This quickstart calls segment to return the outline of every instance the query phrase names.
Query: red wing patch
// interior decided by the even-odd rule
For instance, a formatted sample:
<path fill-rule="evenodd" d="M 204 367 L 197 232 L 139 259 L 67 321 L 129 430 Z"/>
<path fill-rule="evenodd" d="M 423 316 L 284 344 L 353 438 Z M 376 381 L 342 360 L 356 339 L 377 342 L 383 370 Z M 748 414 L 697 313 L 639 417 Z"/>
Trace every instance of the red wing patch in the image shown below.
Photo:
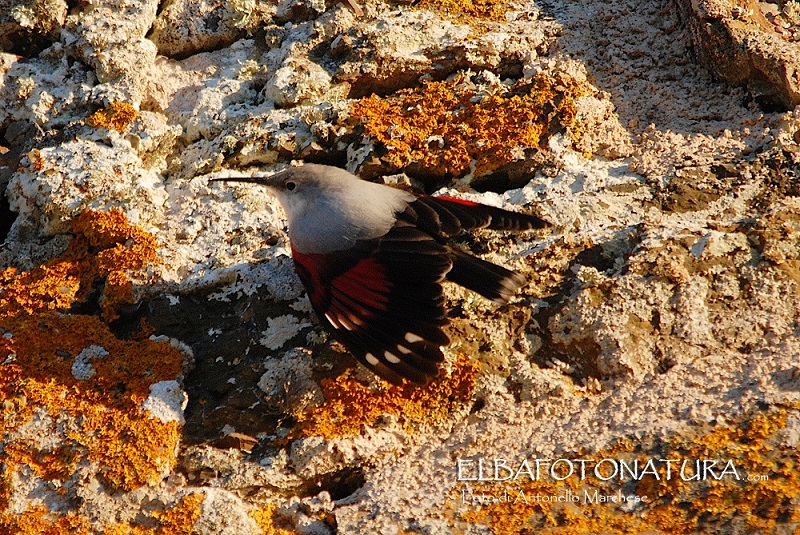
<path fill-rule="evenodd" d="M 322 277 L 324 273 L 328 270 L 331 263 L 328 255 L 308 254 L 308 255 L 300 253 L 293 248 L 292 253 L 295 264 L 296 270 L 307 291 L 310 300 L 315 309 L 326 308 L 329 298 L 326 284 Z"/>
<path fill-rule="evenodd" d="M 393 285 L 387 276 L 385 267 L 374 258 L 370 257 L 361 260 L 354 266 L 332 280 L 331 285 L 333 291 L 337 291 L 350 298 L 373 309 L 385 311 L 389 300 L 389 294 Z"/>
<path fill-rule="evenodd" d="M 452 266 L 449 250 L 419 230 L 404 224 L 393 229 L 378 241 L 358 243 L 352 250 L 323 254 L 304 254 L 293 250 L 296 269 L 305 286 L 314 309 L 320 319 L 356 358 L 383 378 L 396 383 L 406 379 L 423 384 L 438 373 L 438 365 L 444 358 L 440 346 L 448 344 L 450 340 L 441 328 L 448 322 L 444 313 L 441 281 Z"/>
<path fill-rule="evenodd" d="M 447 196 L 435 196 L 436 199 L 444 200 L 445 201 L 457 203 L 462 205 L 471 206 L 481 206 L 481 204 L 476 202 L 458 198 Z"/>
<path fill-rule="evenodd" d="M 338 254 L 302 254 L 294 250 L 293 254 L 298 273 L 307 289 L 312 304 L 317 312 L 331 323 L 334 328 L 354 331 L 367 325 L 371 319 L 387 310 L 393 284 L 388 278 L 386 268 L 374 257 L 363 258 L 351 266 L 342 266 Z"/>
<path fill-rule="evenodd" d="M 333 279 L 330 284 L 330 302 L 327 310 L 324 314 L 325 318 L 336 328 L 344 328 L 349 331 L 357 331 L 369 328 L 369 324 L 373 318 L 388 309 L 389 296 L 392 286 L 386 275 L 386 271 L 380 263 L 373 258 L 366 258 L 361 260 L 354 266 Z"/>

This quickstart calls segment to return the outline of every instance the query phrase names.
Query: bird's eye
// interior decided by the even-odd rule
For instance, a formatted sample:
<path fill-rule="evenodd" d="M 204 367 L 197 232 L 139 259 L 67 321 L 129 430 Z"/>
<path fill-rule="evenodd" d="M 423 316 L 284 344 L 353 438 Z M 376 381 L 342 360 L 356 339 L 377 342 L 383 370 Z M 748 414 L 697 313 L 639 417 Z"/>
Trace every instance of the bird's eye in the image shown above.
<path fill-rule="evenodd" d="M 293 191 L 296 187 L 296 183 L 291 181 L 289 181 L 285 183 L 285 188 L 289 191 Z"/>

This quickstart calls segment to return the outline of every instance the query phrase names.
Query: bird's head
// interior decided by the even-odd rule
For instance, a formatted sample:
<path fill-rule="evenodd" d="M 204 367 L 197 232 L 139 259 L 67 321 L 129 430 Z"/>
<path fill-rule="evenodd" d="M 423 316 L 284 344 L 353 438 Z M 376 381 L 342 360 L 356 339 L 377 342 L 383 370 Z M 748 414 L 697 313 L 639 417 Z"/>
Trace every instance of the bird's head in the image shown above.
<path fill-rule="evenodd" d="M 325 197 L 335 190 L 338 182 L 335 177 L 330 177 L 330 169 L 336 169 L 312 164 L 308 164 L 298 167 L 293 167 L 265 177 L 230 177 L 213 179 L 212 181 L 241 182 L 257 184 L 264 186 L 277 197 L 286 212 L 290 222 L 305 213 L 308 208 L 319 204 L 319 199 Z"/>
<path fill-rule="evenodd" d="M 374 239 L 386 233 L 396 222 L 396 214 L 402 212 L 414 198 L 411 193 L 362 180 L 343 169 L 317 164 L 306 164 L 299 167 L 293 167 L 266 177 L 235 177 L 214 179 L 220 181 L 247 182 L 264 186 L 277 197 L 287 214 L 289 234 L 294 247 L 307 253 L 342 249 L 353 245 L 357 240 Z"/>

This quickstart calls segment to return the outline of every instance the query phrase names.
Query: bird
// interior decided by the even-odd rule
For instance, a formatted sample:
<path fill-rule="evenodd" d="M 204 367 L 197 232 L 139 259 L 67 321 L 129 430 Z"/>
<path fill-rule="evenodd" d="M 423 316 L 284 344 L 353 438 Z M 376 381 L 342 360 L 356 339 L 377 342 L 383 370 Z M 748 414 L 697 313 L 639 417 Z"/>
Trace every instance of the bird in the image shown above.
<path fill-rule="evenodd" d="M 549 223 L 535 215 L 514 212 L 450 196 L 418 195 L 402 189 L 364 180 L 339 167 L 308 163 L 265 176 L 217 178 L 213 181 L 253 183 L 263 186 L 278 199 L 287 216 L 287 230 L 295 268 L 319 320 L 346 349 L 375 374 L 393 384 L 402 385 L 406 381 L 426 386 L 437 375 L 444 358 L 442 348 L 451 341 L 444 329 L 448 323 L 442 282 L 450 280 L 499 304 L 505 304 L 527 282 L 522 275 L 474 256 L 451 244 L 452 238 L 474 229 L 520 231 L 548 227 Z"/>

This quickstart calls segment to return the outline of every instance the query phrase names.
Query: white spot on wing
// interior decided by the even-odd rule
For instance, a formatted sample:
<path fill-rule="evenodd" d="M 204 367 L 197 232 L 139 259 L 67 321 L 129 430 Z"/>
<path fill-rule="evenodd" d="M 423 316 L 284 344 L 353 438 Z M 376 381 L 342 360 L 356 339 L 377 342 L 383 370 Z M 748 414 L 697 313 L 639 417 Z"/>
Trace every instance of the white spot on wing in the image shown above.
<path fill-rule="evenodd" d="M 408 348 L 402 345 L 398 344 L 397 347 L 398 351 L 399 351 L 404 354 L 410 354 L 411 352 L 412 351 Z"/>
<path fill-rule="evenodd" d="M 344 328 L 349 331 L 353 331 L 357 328 L 365 325 L 363 321 L 358 316 L 349 313 L 345 315 L 344 314 L 333 316 L 329 313 L 325 313 L 325 316 L 332 325 L 337 329 Z"/>
<path fill-rule="evenodd" d="M 407 342 L 412 343 L 420 342 L 424 340 L 423 338 L 413 333 L 409 332 L 405 333 L 404 338 Z"/>
<path fill-rule="evenodd" d="M 352 331 L 356 328 L 355 327 L 348 319 L 343 316 L 339 316 L 338 319 L 340 322 L 347 330 Z"/>
<path fill-rule="evenodd" d="M 353 314 L 348 314 L 348 318 L 355 326 L 362 327 L 364 326 L 364 322 L 357 316 Z"/>
<path fill-rule="evenodd" d="M 365 355 L 365 359 L 366 359 L 368 363 L 374 366 L 378 365 L 379 363 L 378 359 L 371 353 L 366 353 Z"/>
<path fill-rule="evenodd" d="M 395 364 L 397 364 L 401 362 L 401 361 L 397 356 L 392 353 L 388 351 L 385 351 L 384 356 L 388 362 Z"/>
<path fill-rule="evenodd" d="M 325 315 L 326 319 L 330 322 L 333 327 L 337 329 L 341 328 L 341 325 L 337 322 L 335 318 L 328 313 L 325 313 Z"/>

